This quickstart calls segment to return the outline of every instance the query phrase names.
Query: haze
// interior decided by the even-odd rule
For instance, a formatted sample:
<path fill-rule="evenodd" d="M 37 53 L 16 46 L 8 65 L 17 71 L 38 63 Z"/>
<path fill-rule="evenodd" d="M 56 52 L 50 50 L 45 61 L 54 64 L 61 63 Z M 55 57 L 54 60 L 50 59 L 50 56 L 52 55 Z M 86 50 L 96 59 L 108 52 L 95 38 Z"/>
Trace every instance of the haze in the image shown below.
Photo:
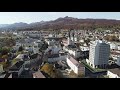
<path fill-rule="evenodd" d="M 83 19 L 87 18 L 100 19 L 115 19 L 120 20 L 120 12 L 0 12 L 0 24 L 10 24 L 18 22 L 32 23 L 33 22 L 39 22 L 43 20 L 44 21 L 54 20 L 60 17 L 64 17 L 66 16 L 78 18 Z"/>

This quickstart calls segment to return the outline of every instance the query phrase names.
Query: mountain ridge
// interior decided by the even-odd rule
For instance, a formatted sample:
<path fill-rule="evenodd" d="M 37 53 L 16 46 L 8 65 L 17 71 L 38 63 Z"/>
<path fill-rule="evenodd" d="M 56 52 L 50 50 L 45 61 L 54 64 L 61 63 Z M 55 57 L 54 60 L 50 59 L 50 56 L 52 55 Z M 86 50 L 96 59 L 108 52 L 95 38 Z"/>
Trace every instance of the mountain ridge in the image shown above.
<path fill-rule="evenodd" d="M 80 19 L 72 17 L 64 16 L 66 17 L 62 17 L 55 19 L 57 20 L 44 21 L 36 22 L 28 24 L 23 22 L 16 23 L 8 25 L 5 26 L 1 28 L 0 26 L 0 29 L 6 29 L 10 30 L 8 29 L 12 30 L 13 28 L 13 30 L 17 29 L 26 30 L 30 28 L 32 28 L 34 30 L 50 29 L 56 29 L 54 30 L 63 29 L 88 29 L 103 28 L 107 28 L 105 29 L 109 28 L 107 29 L 111 28 L 109 29 L 114 28 L 119 28 L 120 30 L 120 20 L 112 19 L 96 19 L 90 18 L 84 19 Z"/>

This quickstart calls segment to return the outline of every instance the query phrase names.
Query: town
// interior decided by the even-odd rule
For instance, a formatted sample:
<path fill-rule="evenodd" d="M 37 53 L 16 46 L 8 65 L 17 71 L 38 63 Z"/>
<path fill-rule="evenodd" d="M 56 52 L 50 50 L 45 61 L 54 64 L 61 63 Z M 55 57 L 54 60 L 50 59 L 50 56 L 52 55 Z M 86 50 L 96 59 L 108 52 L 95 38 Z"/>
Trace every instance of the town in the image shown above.
<path fill-rule="evenodd" d="M 2 30 L 0 33 L 0 78 L 119 78 L 120 76 L 120 39 L 119 30 L 113 33 L 113 31 L 111 30 L 104 30 L 100 29 L 96 30 L 83 30 L 71 29 L 67 30 L 63 29 L 59 29 L 60 33 L 58 33 L 54 30 L 36 30 L 10 31 L 6 31 Z"/>

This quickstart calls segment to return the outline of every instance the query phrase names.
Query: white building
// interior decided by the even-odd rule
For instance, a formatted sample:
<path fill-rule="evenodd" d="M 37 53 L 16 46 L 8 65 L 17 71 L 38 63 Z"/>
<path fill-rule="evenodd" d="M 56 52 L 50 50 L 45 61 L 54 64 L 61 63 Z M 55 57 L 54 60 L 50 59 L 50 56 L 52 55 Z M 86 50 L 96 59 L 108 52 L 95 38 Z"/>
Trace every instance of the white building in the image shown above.
<path fill-rule="evenodd" d="M 118 45 L 118 50 L 120 50 L 120 45 Z"/>
<path fill-rule="evenodd" d="M 85 46 L 80 46 L 81 51 L 89 51 L 89 47 Z"/>
<path fill-rule="evenodd" d="M 118 68 L 113 68 L 115 69 L 111 69 L 107 71 L 107 76 L 110 78 L 120 78 L 120 69 Z"/>
<path fill-rule="evenodd" d="M 28 35 L 32 37 L 41 37 L 41 32 L 39 31 L 23 31 L 23 34 Z"/>
<path fill-rule="evenodd" d="M 118 57 L 116 63 L 119 67 L 120 65 L 120 57 Z"/>
<path fill-rule="evenodd" d="M 4 72 L 3 67 L 2 63 L 1 65 L 0 63 L 0 73 Z"/>
<path fill-rule="evenodd" d="M 64 50 L 68 52 L 69 54 L 74 56 L 75 58 L 79 58 L 81 55 L 80 50 L 79 50 L 76 48 L 74 48 L 64 47 Z"/>
<path fill-rule="evenodd" d="M 118 49 L 118 45 L 114 43 L 110 43 L 110 49 L 118 50 L 116 49 Z"/>
<path fill-rule="evenodd" d="M 50 46 L 54 45 L 56 41 L 54 40 L 45 40 L 48 44 Z"/>
<path fill-rule="evenodd" d="M 12 76 L 16 75 L 15 76 L 15 78 L 18 78 L 20 76 L 24 69 L 24 62 L 22 61 L 20 61 L 15 64 L 9 69 L 9 73 L 10 73 L 14 74 Z"/>
<path fill-rule="evenodd" d="M 84 75 L 85 75 L 85 67 L 83 66 L 71 56 L 68 56 L 67 59 L 67 63 L 70 68 L 75 72 L 73 73 L 79 74 L 80 73 Z"/>
<path fill-rule="evenodd" d="M 61 49 L 61 48 L 55 45 L 51 46 L 48 46 L 48 47 L 45 51 L 46 54 L 50 49 L 51 51 L 51 53 L 54 54 L 59 54 L 59 52 Z"/>
<path fill-rule="evenodd" d="M 33 47 L 33 51 L 35 54 L 40 52 L 39 51 L 39 50 L 43 43 L 42 41 L 38 40 L 39 41 L 35 41 Z"/>
<path fill-rule="evenodd" d="M 24 55 L 25 54 L 20 54 L 14 59 L 18 59 L 22 61 L 23 61 Z"/>
<path fill-rule="evenodd" d="M 110 45 L 105 43 L 106 42 L 100 41 L 93 41 L 95 42 L 91 42 L 90 47 L 89 56 L 89 60 L 88 64 L 94 68 L 104 68 L 107 67 L 105 66 L 109 64 L 108 63 L 110 52 Z"/>

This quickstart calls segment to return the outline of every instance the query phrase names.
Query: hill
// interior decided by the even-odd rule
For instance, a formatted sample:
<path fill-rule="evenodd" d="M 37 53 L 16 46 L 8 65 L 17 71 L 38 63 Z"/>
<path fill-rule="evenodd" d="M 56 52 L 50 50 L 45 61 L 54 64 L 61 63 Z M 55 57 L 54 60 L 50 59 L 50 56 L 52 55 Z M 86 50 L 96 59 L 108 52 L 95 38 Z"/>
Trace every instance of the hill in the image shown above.
<path fill-rule="evenodd" d="M 4 29 L 17 30 L 40 30 L 44 29 L 48 30 L 51 29 L 55 30 L 64 29 L 76 29 L 89 30 L 93 30 L 98 28 L 109 29 L 113 29 L 115 30 L 120 29 L 120 20 L 104 19 L 88 19 L 90 18 L 85 19 L 81 19 L 65 16 L 67 17 L 63 17 L 62 19 L 62 17 L 55 20 L 50 21 L 46 21 L 45 23 L 45 21 L 37 22 L 29 24 L 25 23 L 18 23 L 12 24 L 6 27 L 4 27 Z"/>

